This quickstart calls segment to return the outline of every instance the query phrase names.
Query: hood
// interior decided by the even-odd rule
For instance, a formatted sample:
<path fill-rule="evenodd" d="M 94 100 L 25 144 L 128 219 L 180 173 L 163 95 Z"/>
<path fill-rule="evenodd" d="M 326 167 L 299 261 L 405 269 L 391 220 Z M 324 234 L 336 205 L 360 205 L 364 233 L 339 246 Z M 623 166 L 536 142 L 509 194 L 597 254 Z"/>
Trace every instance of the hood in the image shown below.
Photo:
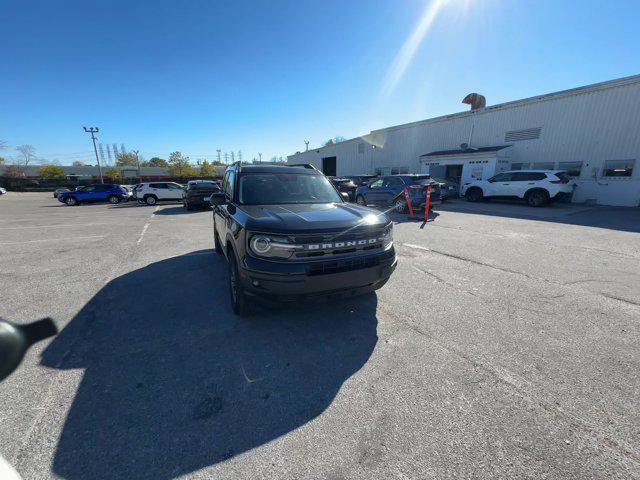
<path fill-rule="evenodd" d="M 388 224 L 390 220 L 385 214 L 373 209 L 349 203 L 324 203 L 320 204 L 299 204 L 240 206 L 239 209 L 247 215 L 246 228 L 255 231 L 279 233 L 319 233 L 340 231 L 357 226 L 368 227 L 380 227 Z"/>

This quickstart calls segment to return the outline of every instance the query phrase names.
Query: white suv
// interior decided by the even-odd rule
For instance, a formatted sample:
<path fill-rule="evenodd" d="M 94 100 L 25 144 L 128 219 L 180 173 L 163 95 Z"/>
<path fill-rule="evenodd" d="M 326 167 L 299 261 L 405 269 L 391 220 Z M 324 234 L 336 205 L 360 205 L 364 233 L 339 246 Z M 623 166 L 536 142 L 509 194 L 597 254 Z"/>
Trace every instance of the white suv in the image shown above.
<path fill-rule="evenodd" d="M 148 205 L 155 205 L 159 201 L 182 201 L 184 192 L 183 186 L 174 182 L 151 182 L 147 183 L 142 183 L 137 185 L 135 191 L 136 197 L 140 203 L 145 203 Z"/>
<path fill-rule="evenodd" d="M 508 197 L 524 199 L 531 206 L 537 207 L 545 205 L 550 201 L 570 196 L 574 188 L 575 184 L 570 176 L 565 171 L 549 170 L 518 170 L 502 172 L 486 180 L 475 181 L 462 185 L 460 194 L 469 201 L 476 202 L 484 198 L 501 197 Z"/>

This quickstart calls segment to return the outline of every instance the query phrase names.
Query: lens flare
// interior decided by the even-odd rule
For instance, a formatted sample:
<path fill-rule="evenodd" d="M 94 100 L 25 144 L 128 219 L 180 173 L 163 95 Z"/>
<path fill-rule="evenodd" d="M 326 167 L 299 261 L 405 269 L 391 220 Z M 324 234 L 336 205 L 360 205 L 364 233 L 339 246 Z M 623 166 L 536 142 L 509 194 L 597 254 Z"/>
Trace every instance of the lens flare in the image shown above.
<path fill-rule="evenodd" d="M 388 98 L 395 90 L 402 79 L 406 70 L 412 61 L 418 48 L 429 31 L 442 10 L 450 0 L 432 0 L 427 6 L 420 20 L 399 51 L 386 74 L 381 91 L 381 98 Z"/>

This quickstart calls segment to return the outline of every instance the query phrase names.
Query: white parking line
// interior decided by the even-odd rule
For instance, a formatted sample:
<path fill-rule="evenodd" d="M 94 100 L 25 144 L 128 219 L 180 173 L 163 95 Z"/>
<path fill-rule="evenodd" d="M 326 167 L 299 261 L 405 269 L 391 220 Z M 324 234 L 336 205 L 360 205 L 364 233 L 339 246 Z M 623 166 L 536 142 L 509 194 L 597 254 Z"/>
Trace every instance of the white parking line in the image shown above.
<path fill-rule="evenodd" d="M 157 205 L 152 213 L 150 218 L 144 226 L 136 243 L 138 246 L 141 242 L 149 226 L 151 221 L 154 217 L 159 208 L 159 205 Z"/>
<path fill-rule="evenodd" d="M 402 243 L 402 245 L 407 247 L 422 250 L 427 251 L 431 251 L 429 248 L 417 245 L 412 244 Z"/>
<path fill-rule="evenodd" d="M 143 237 L 147 230 L 149 226 L 149 222 L 147 222 L 143 227 L 143 228 L 137 241 L 136 244 L 139 245 L 143 238 Z"/>
<path fill-rule="evenodd" d="M 95 235 L 93 236 L 85 236 L 81 237 L 73 236 L 62 238 L 32 240 L 16 242 L 4 242 L 0 243 L 0 245 L 17 245 L 31 243 L 50 242 L 54 241 L 63 242 L 67 242 L 70 240 L 83 240 L 92 239 L 105 238 L 107 235 Z"/>

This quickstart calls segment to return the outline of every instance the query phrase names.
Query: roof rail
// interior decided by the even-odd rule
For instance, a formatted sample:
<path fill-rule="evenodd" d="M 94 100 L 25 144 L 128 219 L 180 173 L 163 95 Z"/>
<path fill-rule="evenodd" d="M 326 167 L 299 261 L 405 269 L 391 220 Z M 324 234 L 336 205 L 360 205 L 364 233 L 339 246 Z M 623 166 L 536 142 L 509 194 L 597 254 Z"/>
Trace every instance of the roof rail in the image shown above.
<path fill-rule="evenodd" d="M 285 166 L 292 167 L 302 167 L 304 168 L 318 170 L 314 165 L 310 164 L 306 163 L 308 164 L 288 164 Z"/>

